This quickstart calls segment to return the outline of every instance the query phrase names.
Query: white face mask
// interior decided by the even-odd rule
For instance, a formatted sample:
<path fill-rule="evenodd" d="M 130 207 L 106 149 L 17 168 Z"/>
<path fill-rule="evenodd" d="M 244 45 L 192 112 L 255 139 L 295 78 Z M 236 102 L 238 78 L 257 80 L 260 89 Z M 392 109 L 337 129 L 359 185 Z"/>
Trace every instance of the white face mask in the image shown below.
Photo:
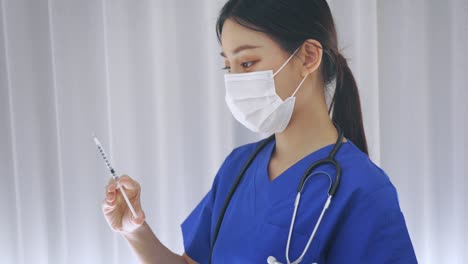
<path fill-rule="evenodd" d="M 273 70 L 259 71 L 246 73 L 224 74 L 226 93 L 225 100 L 235 119 L 254 132 L 267 134 L 282 133 L 289 123 L 293 112 L 295 101 L 295 94 L 301 86 L 308 74 L 302 80 L 292 95 L 284 101 L 277 95 L 274 81 L 274 77 L 291 59 L 299 49 L 299 47 L 273 75 Z"/>

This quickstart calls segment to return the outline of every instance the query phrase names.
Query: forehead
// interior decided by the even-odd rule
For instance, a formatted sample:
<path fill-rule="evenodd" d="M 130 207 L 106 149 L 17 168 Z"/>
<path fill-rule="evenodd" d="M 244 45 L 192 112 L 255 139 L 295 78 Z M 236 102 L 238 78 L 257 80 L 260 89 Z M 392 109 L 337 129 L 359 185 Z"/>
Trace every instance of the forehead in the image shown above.
<path fill-rule="evenodd" d="M 273 41 L 269 36 L 262 32 L 256 31 L 243 26 L 234 21 L 228 18 L 224 23 L 222 32 L 221 37 L 221 42 L 223 50 L 226 55 L 230 55 L 234 49 L 242 45 L 266 46 L 271 45 L 276 45 Z"/>

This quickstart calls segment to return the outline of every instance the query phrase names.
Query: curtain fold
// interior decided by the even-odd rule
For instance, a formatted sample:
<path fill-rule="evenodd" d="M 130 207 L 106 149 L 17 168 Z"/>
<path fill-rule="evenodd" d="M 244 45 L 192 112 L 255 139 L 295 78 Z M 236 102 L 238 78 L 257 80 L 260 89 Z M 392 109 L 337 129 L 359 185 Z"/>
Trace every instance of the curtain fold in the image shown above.
<path fill-rule="evenodd" d="M 0 187 L 0 263 L 137 263 L 124 238 L 109 229 L 102 215 L 100 205 L 110 176 L 92 140 L 93 133 L 99 138 L 118 174 L 128 174 L 140 182 L 142 187 L 142 202 L 148 222 L 160 240 L 177 254 L 183 252 L 180 224 L 209 189 L 220 164 L 233 148 L 259 138 L 233 120 L 224 102 L 223 62 L 215 31 L 216 16 L 225 1 L 214 0 L 192 1 L 116 1 L 0 0 L 0 166 L 2 173 Z M 468 32 L 468 0 L 441 1 L 429 0 L 403 1 L 329 0 L 338 30 L 340 48 L 346 57 L 358 83 L 371 158 L 385 170 L 398 189 L 399 197 L 418 259 L 422 263 L 468 263 L 468 230 L 464 221 L 468 216 L 466 206 L 468 133 L 467 108 Z"/>

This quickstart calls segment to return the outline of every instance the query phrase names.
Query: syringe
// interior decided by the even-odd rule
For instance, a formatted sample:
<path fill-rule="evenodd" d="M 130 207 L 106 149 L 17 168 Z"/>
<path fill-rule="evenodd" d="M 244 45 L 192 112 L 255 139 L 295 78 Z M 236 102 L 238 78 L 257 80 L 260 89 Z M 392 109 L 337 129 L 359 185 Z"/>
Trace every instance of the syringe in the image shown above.
<path fill-rule="evenodd" d="M 119 181 L 119 177 L 116 174 L 114 170 L 110 164 L 104 151 L 99 141 L 96 137 L 94 137 L 94 141 L 106 164 L 111 173 L 114 180 L 116 181 L 117 185 L 117 186 L 120 190 L 128 206 L 129 207 L 134 218 L 137 218 L 137 215 L 132 205 L 129 200 L 127 195 L 124 189 L 120 183 Z"/>

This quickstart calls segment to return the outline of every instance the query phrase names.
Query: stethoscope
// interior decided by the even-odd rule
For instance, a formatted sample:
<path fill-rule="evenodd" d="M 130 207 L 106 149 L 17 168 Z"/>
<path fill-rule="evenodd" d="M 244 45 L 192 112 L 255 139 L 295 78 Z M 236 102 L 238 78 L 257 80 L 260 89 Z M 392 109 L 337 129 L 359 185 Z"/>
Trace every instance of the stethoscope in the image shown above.
<path fill-rule="evenodd" d="M 296 198 L 294 204 L 294 209 L 289 230 L 287 243 L 285 253 L 286 259 L 288 264 L 296 264 L 301 262 L 308 250 L 325 213 L 329 206 L 332 198 L 336 193 L 340 183 L 341 177 L 341 167 L 335 157 L 336 154 L 341 147 L 344 134 L 338 125 L 334 123 L 339 135 L 336 142 L 327 157 L 317 161 L 310 165 L 303 175 L 298 186 Z M 310 177 L 317 174 L 324 174 L 328 176 L 330 180 L 330 184 L 328 192 L 328 196 L 320 215 L 315 225 L 311 235 L 302 253 L 298 259 L 292 262 L 289 259 L 289 248 L 295 220 L 302 192 L 307 181 Z M 210 248 L 209 263 L 211 263 L 214 246 L 226 211 L 232 197 L 246 171 L 257 155 L 269 142 L 274 139 L 274 134 L 262 141 L 249 158 L 238 175 L 230 190 L 221 210 L 214 232 L 213 239 Z M 336 178 L 334 182 L 329 174 L 323 171 L 312 172 L 318 167 L 326 164 L 330 164 L 334 166 L 336 173 Z M 267 263 L 272 264 L 282 264 L 272 256 L 268 256 Z"/>

